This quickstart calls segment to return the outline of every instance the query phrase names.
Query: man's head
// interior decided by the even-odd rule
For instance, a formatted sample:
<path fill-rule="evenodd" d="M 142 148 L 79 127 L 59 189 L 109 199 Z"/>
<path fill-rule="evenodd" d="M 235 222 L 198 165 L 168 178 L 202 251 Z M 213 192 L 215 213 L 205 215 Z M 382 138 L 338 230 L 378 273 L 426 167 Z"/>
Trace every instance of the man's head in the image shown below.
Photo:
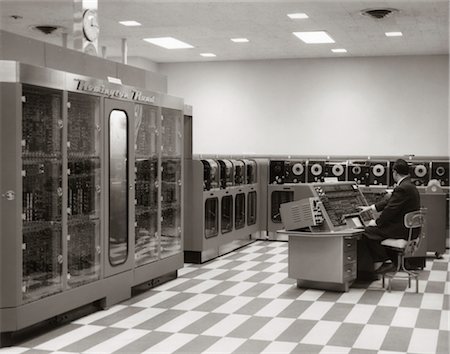
<path fill-rule="evenodd" d="M 409 173 L 409 167 L 406 161 L 402 159 L 397 159 L 399 160 L 396 160 L 393 166 L 393 177 L 395 181 L 396 182 L 405 176 L 407 176 Z"/>

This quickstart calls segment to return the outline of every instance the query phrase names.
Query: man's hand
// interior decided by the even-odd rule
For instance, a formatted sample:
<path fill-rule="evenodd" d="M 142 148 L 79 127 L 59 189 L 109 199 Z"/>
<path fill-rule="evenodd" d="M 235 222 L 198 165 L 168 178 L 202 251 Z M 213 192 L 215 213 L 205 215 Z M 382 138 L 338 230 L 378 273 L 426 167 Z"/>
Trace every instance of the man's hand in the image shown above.
<path fill-rule="evenodd" d="M 358 206 L 357 208 L 361 211 L 359 212 L 364 212 L 368 211 L 372 209 L 371 206 Z"/>
<path fill-rule="evenodd" d="M 376 221 L 373 219 L 371 219 L 368 224 L 368 226 L 377 226 Z"/>

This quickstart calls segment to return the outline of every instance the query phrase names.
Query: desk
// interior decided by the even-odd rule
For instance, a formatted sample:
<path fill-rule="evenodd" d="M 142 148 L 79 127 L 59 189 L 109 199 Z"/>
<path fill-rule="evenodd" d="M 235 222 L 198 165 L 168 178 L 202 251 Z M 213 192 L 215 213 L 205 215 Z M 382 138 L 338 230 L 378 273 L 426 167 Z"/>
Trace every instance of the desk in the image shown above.
<path fill-rule="evenodd" d="M 343 231 L 325 232 L 317 233 L 280 230 L 279 233 L 288 235 L 288 277 L 296 279 L 298 287 L 312 288 L 328 290 L 348 291 L 350 286 L 356 278 L 357 264 L 357 240 L 363 232 L 363 230 L 348 229 Z"/>

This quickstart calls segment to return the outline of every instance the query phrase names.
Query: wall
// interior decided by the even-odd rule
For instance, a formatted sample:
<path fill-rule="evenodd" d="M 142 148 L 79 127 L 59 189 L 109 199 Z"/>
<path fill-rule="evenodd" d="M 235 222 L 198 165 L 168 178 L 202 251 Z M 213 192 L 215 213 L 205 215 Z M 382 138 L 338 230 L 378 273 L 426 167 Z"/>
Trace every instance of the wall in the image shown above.
<path fill-rule="evenodd" d="M 448 81 L 448 56 L 400 56 L 393 57 L 302 59 L 259 61 L 187 63 L 177 64 L 159 64 L 160 73 L 168 76 L 168 94 L 183 97 L 187 104 L 193 105 L 194 115 L 194 154 L 264 154 L 321 155 L 397 155 L 410 154 L 432 156 L 448 156 Z"/>

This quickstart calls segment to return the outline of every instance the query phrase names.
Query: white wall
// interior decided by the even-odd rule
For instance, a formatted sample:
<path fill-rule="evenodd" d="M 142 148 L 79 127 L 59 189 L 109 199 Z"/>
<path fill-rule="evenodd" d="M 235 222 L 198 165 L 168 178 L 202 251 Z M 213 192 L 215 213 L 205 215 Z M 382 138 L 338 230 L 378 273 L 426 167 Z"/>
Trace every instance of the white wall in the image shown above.
<path fill-rule="evenodd" d="M 413 56 L 409 57 L 385 57 L 317 59 L 159 64 L 159 72 L 168 76 L 168 94 L 185 98 L 186 103 L 194 106 L 194 154 L 280 154 L 303 155 L 400 155 L 407 154 L 441 156 L 448 155 L 448 81 L 448 56 Z"/>

